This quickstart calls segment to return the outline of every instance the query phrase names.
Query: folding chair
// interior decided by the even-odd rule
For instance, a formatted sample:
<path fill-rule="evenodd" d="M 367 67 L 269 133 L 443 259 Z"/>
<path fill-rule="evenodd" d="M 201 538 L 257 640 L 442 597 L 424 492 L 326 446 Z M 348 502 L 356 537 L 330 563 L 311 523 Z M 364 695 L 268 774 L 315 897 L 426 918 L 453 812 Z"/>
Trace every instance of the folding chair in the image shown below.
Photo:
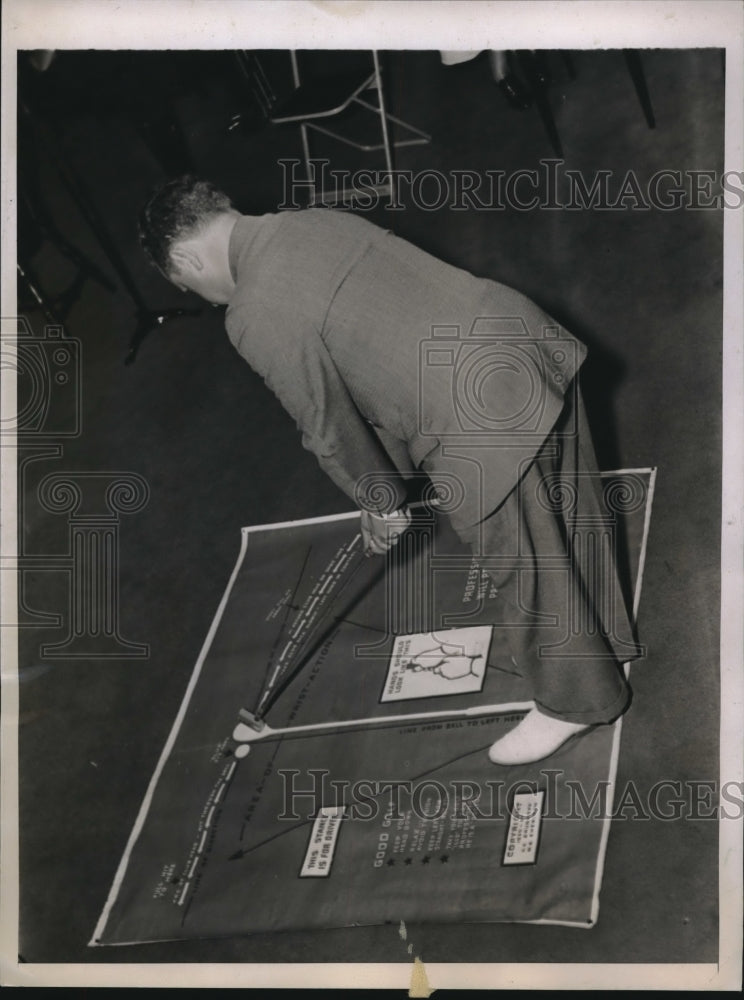
<path fill-rule="evenodd" d="M 357 194 L 377 193 L 394 195 L 392 149 L 431 142 L 431 136 L 387 112 L 378 52 L 372 51 L 373 67 L 309 80 L 301 82 L 297 54 L 294 50 L 290 52 L 294 89 L 286 99 L 278 101 L 258 60 L 242 54 L 242 70 L 251 80 L 254 96 L 267 121 L 275 125 L 298 124 L 301 132 L 306 182 L 313 191 L 309 204 L 343 202 Z M 308 132 L 311 128 L 350 147 L 365 152 L 384 151 L 387 181 L 375 185 L 318 191 L 311 154 Z M 321 125 L 317 121 L 338 116 L 356 105 L 378 117 L 382 141 L 363 142 Z M 391 140 L 390 122 L 411 137 Z M 371 88 L 377 90 L 377 104 L 365 99 L 362 95 Z"/>

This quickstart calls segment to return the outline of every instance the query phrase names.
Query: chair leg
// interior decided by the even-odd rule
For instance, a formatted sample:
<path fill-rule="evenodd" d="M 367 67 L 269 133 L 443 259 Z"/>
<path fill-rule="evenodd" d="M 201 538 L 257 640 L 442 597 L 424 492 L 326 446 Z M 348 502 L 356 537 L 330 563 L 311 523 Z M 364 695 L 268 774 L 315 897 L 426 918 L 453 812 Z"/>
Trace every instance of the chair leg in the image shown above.
<path fill-rule="evenodd" d="M 626 49 L 623 53 L 642 109 L 649 128 L 653 129 L 656 125 L 640 56 L 637 50 Z"/>
<path fill-rule="evenodd" d="M 547 91 L 541 75 L 538 71 L 534 55 L 529 50 L 517 53 L 518 62 L 527 82 L 528 86 L 532 92 L 540 116 L 556 156 L 563 158 L 563 150 L 547 95 Z"/>
<path fill-rule="evenodd" d="M 388 122 L 378 54 L 377 50 L 372 51 L 374 65 L 376 86 L 379 104 L 379 112 L 385 155 L 386 166 L 391 179 L 391 193 L 393 189 L 392 178 L 393 165 L 391 148 L 388 127 Z"/>
<path fill-rule="evenodd" d="M 63 326 L 64 318 L 56 312 L 54 306 L 43 292 L 37 280 L 31 271 L 27 264 L 22 265 L 17 261 L 17 274 L 19 280 L 31 294 L 33 298 L 42 311 L 48 323 L 59 326 Z"/>
<path fill-rule="evenodd" d="M 564 51 L 562 54 L 563 61 L 570 80 L 572 81 L 576 80 L 576 73 L 573 59 L 570 53 Z"/>
<path fill-rule="evenodd" d="M 305 160 L 306 175 L 309 181 L 313 176 L 311 170 L 309 141 L 306 123 L 301 123 L 300 128 L 302 143 L 304 160 Z M 295 88 L 299 88 L 301 82 L 300 79 L 299 69 L 296 51 L 293 49 L 290 53 L 292 70 L 293 82 Z"/>

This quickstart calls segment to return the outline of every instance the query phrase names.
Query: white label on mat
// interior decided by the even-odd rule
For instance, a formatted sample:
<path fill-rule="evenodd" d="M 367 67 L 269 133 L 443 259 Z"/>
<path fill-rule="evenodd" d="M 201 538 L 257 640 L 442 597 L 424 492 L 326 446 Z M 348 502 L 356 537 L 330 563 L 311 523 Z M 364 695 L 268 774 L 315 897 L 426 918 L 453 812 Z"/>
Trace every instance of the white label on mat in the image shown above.
<path fill-rule="evenodd" d="M 336 843 L 344 813 L 344 806 L 323 807 L 315 818 L 301 871 L 299 877 L 326 877 L 330 874 Z"/>
<path fill-rule="evenodd" d="M 537 856 L 540 836 L 544 791 L 540 791 L 515 793 L 511 811 L 502 865 L 515 865 L 534 864 Z"/>
<path fill-rule="evenodd" d="M 433 697 L 478 692 L 482 690 L 492 633 L 492 626 L 479 626 L 400 636 L 395 639 L 381 702 Z"/>

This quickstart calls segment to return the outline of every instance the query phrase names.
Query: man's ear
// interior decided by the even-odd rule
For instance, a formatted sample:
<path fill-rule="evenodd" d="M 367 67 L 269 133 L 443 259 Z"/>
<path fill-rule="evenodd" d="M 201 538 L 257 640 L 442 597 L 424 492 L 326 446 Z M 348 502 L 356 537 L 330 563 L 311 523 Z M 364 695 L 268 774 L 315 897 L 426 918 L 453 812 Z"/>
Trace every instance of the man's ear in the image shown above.
<path fill-rule="evenodd" d="M 205 268 L 200 253 L 196 249 L 188 245 L 181 244 L 171 249 L 170 256 L 172 262 L 180 271 L 187 270 L 200 272 Z"/>

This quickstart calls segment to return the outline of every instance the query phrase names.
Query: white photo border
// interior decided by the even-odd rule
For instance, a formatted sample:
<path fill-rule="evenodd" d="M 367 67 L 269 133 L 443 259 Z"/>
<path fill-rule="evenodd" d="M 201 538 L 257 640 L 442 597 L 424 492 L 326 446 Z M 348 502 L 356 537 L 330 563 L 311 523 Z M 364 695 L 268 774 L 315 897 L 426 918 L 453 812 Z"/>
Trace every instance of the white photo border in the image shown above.
<path fill-rule="evenodd" d="M 744 68 L 744 6 L 737 0 L 608 0 L 536 0 L 532 2 L 440 0 L 362 2 L 358 0 L 126 0 L 5 0 L 2 12 L 2 316 L 15 316 L 15 132 L 16 52 L 23 49 L 249 48 L 510 49 L 694 48 L 711 47 L 726 49 L 726 171 L 743 171 Z M 3 985 L 68 986 L 316 987 L 409 989 L 412 970 L 409 964 L 89 964 L 17 964 L 18 914 L 17 734 L 18 714 L 17 653 L 12 628 L 0 628 L 2 660 L 2 861 L 0 879 L 0 966 Z M 742 501 L 744 497 L 743 290 L 744 211 L 725 212 L 723 418 L 723 463 L 721 651 L 721 783 L 743 781 L 742 710 L 744 703 L 743 552 Z M 432 989 L 469 988 L 636 989 L 737 989 L 741 982 L 742 932 L 742 822 L 721 818 L 719 960 L 717 965 L 426 964 L 426 974 Z M 15 555 L 16 468 L 13 448 L 3 447 L 1 547 L 5 558 Z M 14 574 L 4 573 L 0 595 L 1 621 L 14 620 L 17 595 Z M 15 385 L 8 372 L 2 371 L 1 418 L 15 414 Z"/>

